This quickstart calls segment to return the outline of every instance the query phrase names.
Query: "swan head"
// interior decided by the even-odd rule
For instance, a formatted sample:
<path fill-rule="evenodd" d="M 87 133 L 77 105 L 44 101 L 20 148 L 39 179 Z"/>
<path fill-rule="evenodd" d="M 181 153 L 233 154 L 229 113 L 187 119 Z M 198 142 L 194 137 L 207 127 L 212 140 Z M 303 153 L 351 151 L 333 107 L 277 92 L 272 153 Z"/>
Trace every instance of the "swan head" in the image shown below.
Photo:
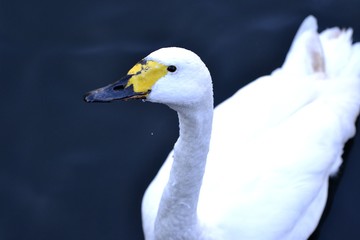
<path fill-rule="evenodd" d="M 190 106 L 198 104 L 206 99 L 212 98 L 212 84 L 210 74 L 206 66 L 198 56 L 191 51 L 182 48 L 174 47 L 162 48 L 153 52 L 143 59 L 130 69 L 127 75 L 114 83 L 87 93 L 83 99 L 87 102 L 109 102 L 115 100 L 142 99 L 152 102 L 163 103 L 171 106 Z"/>

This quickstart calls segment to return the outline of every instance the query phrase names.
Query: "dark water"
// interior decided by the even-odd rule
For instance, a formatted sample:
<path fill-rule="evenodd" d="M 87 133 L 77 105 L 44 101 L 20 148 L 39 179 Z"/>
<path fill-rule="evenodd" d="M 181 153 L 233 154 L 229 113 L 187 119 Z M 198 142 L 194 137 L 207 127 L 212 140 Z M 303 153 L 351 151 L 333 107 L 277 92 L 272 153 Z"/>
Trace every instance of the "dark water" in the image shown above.
<path fill-rule="evenodd" d="M 257 77 L 264 75 L 281 65 L 295 31 L 302 20 L 309 14 L 314 14 L 319 20 L 320 29 L 337 25 L 344 27 L 351 26 L 355 29 L 354 39 L 360 41 L 360 2 L 355 0 L 272 1 L 268 2 L 255 0 L 239 1 L 146 1 L 74 0 L 52 1 L 0 0 L 0 9 L 1 146 L 0 165 L 0 240 L 55 240 L 142 239 L 140 208 L 142 194 L 171 148 L 177 136 L 177 115 L 164 106 L 147 103 L 135 102 L 93 105 L 83 103 L 82 95 L 87 91 L 111 82 L 126 73 L 132 65 L 155 49 L 166 46 L 182 46 L 197 52 L 207 64 L 213 74 L 216 105 L 227 98 L 239 88 Z M 321 225 L 313 239 L 360 239 L 360 160 L 360 141 L 358 136 L 347 149 L 345 167 L 334 181 L 330 204 Z"/>

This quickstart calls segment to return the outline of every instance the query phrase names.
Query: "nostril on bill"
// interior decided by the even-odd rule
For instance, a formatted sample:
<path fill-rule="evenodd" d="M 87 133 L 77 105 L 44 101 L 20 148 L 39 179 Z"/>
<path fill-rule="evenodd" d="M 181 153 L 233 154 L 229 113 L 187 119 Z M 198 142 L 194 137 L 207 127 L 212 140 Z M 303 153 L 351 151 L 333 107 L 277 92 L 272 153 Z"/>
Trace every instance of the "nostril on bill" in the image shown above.
<path fill-rule="evenodd" d="M 112 88 L 114 89 L 112 90 L 117 91 L 124 90 L 125 87 L 123 85 L 119 85 Z"/>

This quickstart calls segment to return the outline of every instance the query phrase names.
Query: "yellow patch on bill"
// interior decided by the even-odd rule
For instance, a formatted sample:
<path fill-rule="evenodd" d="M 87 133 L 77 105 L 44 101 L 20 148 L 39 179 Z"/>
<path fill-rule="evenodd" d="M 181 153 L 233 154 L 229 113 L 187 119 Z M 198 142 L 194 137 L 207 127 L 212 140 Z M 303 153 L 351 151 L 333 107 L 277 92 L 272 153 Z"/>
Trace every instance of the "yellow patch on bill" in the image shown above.
<path fill-rule="evenodd" d="M 142 61 L 138 63 L 135 66 L 129 70 L 128 75 L 132 75 L 127 84 L 126 87 L 133 85 L 133 88 L 134 92 L 141 93 L 145 93 L 149 91 L 156 82 L 156 81 L 167 74 L 167 66 L 156 62 L 154 61 Z"/>

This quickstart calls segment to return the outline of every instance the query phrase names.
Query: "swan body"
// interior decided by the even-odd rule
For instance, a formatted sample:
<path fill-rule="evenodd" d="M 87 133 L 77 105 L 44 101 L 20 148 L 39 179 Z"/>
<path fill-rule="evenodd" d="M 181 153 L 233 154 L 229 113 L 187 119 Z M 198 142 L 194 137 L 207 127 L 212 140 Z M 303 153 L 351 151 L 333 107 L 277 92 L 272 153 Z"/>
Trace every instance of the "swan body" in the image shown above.
<path fill-rule="evenodd" d="M 307 239 L 317 226 L 326 202 L 329 177 L 336 173 L 341 163 L 344 143 L 355 134 L 355 122 L 360 110 L 360 45 L 351 43 L 352 29 L 344 30 L 332 28 L 318 34 L 316 19 L 310 15 L 303 23 L 297 33 L 282 67 L 274 71 L 271 75 L 262 77 L 243 88 L 213 110 L 212 86 L 210 73 L 198 56 L 187 50 L 179 48 L 163 48 L 152 53 L 132 68 L 127 76 L 115 83 L 89 93 L 85 98 L 87 102 L 135 98 L 142 98 L 152 102 L 164 103 L 178 112 L 180 127 L 180 136 L 174 147 L 145 194 L 142 205 L 143 227 L 146 240 L 173 239 L 214 239 L 218 240 L 245 239 Z"/>

